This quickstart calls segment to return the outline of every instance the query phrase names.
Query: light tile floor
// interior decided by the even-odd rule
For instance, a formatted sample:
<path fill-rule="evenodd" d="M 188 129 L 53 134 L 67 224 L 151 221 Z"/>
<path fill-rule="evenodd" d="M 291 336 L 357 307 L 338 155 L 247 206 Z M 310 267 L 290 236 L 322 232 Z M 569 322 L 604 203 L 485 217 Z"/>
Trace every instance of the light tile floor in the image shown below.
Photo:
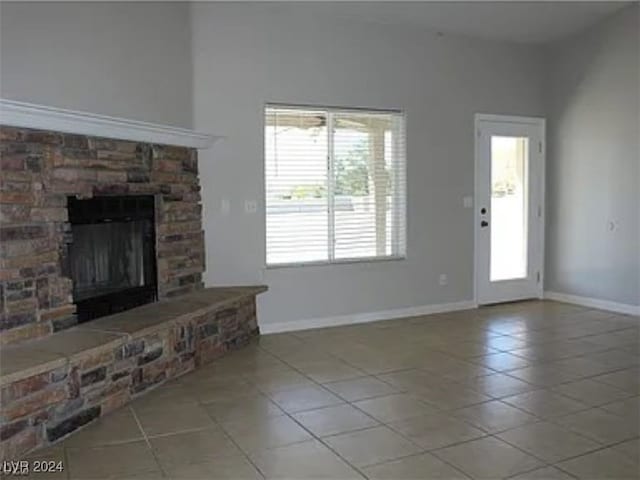
<path fill-rule="evenodd" d="M 342 327 L 264 336 L 259 342 L 157 389 L 50 449 L 36 453 L 34 457 L 64 461 L 65 470 L 55 478 L 173 479 L 352 478 L 389 479 L 566 479 L 577 478 L 605 480 L 640 478 L 640 319 L 553 302 L 524 302 L 466 311 Z"/>

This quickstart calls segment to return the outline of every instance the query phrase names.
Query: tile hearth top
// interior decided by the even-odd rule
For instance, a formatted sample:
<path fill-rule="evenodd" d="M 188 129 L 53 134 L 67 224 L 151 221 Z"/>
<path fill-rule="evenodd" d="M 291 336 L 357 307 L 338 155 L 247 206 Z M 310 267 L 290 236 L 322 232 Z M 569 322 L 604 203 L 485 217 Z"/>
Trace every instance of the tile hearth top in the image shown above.
<path fill-rule="evenodd" d="M 133 339 L 167 328 L 168 324 L 180 321 L 189 316 L 195 317 L 210 310 L 222 307 L 244 297 L 257 295 L 267 290 L 267 286 L 243 286 L 241 287 L 212 287 L 168 300 L 145 305 L 124 312 L 94 320 L 54 334 L 48 337 L 13 346 L 6 346 L 0 349 L 0 386 L 62 366 L 75 358 L 88 352 L 98 353 L 102 350 L 109 350 L 129 342 Z"/>

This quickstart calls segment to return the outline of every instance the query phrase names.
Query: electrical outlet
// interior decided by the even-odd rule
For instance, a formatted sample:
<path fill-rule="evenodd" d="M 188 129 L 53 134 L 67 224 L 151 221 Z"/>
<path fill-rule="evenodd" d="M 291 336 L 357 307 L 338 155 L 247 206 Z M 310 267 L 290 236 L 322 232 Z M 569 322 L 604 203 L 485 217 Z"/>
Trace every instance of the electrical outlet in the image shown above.
<path fill-rule="evenodd" d="M 253 200 L 245 200 L 245 213 L 247 213 L 252 214 L 257 212 L 257 201 Z"/>
<path fill-rule="evenodd" d="M 439 279 L 439 284 L 440 286 L 444 286 L 448 285 L 448 278 L 447 274 L 440 274 Z"/>

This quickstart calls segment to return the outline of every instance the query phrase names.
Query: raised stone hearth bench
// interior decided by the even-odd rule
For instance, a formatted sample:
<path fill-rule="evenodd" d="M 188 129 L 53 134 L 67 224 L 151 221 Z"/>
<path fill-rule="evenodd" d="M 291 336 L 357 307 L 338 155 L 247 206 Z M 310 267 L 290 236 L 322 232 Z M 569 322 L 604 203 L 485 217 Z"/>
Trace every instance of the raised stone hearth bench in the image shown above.
<path fill-rule="evenodd" d="M 16 460 L 33 450 L 51 444 L 172 378 L 179 376 L 219 357 L 228 351 L 246 344 L 259 333 L 256 317 L 256 295 L 266 290 L 264 286 L 243 287 L 207 288 L 172 299 L 143 306 L 64 330 L 44 338 L 2 348 L 0 355 L 1 420 L 0 427 L 0 460 Z"/>

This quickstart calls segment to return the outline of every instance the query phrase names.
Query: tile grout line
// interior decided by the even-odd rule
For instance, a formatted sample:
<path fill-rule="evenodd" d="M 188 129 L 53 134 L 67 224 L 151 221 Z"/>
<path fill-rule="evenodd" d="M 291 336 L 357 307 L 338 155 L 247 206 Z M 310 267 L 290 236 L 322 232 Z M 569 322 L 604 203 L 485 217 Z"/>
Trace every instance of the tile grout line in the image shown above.
<path fill-rule="evenodd" d="M 127 406 L 130 411 L 139 429 L 143 436 L 143 438 L 147 444 L 150 449 L 152 449 L 152 447 L 147 435 L 135 410 L 132 406 Z"/>
<path fill-rule="evenodd" d="M 208 411 L 207 414 L 212 420 L 220 429 L 223 434 L 238 450 L 242 455 L 253 467 L 259 474 L 263 479 L 266 478 L 266 474 L 259 467 L 251 458 L 247 452 L 239 445 L 229 432 L 227 432 L 223 425 L 210 415 Z"/>
<path fill-rule="evenodd" d="M 556 462 L 551 462 L 544 459 L 538 456 L 533 453 L 526 450 L 498 436 L 503 431 L 498 433 L 489 435 L 494 439 L 502 442 L 514 448 L 527 455 L 532 457 L 541 462 L 546 466 L 553 466 L 560 462 L 566 461 L 568 459 L 562 459 Z M 578 457 L 583 455 L 590 454 L 596 451 L 600 450 L 600 448 L 596 448 L 596 449 L 588 451 L 582 454 L 574 456 Z M 573 456 L 569 458 L 574 458 Z M 522 471 L 518 473 L 523 473 Z"/>
<path fill-rule="evenodd" d="M 387 460 L 366 465 L 362 468 L 368 468 L 381 466 L 386 464 L 392 462 L 409 459 L 409 458 L 422 456 L 424 455 L 428 455 L 432 456 L 443 463 L 455 470 L 461 473 L 466 478 L 472 480 L 472 477 L 458 467 L 446 460 L 442 458 L 437 456 L 430 451 L 421 451 L 418 452 Z"/>
<path fill-rule="evenodd" d="M 516 478 L 521 475 L 534 472 L 538 470 L 549 468 L 556 468 L 566 474 L 575 479 L 580 480 L 580 479 L 572 474 L 571 474 L 560 469 L 554 465 L 546 465 L 541 467 L 539 466 L 532 469 L 520 472 L 515 473 L 506 478 L 505 480 L 511 480 Z"/>
<path fill-rule="evenodd" d="M 354 465 L 345 458 L 328 444 L 320 437 L 315 435 L 313 432 L 308 429 L 296 419 L 292 417 L 292 415 L 287 412 L 287 415 L 297 424 L 311 435 L 313 439 L 319 442 L 326 448 L 334 454 L 343 461 L 343 462 L 365 478 L 369 478 L 358 467 Z M 378 428 L 376 427 L 370 427 L 357 430 L 358 431 L 366 430 L 370 428 Z"/>
<path fill-rule="evenodd" d="M 164 469 L 161 465 L 157 455 L 148 437 L 146 432 L 142 426 L 139 418 L 136 413 L 134 408 L 129 405 L 128 408 L 132 414 L 139 428 L 143 435 L 143 437 L 151 454 L 152 455 L 157 467 L 161 473 L 162 477 L 166 477 L 166 473 Z"/>

